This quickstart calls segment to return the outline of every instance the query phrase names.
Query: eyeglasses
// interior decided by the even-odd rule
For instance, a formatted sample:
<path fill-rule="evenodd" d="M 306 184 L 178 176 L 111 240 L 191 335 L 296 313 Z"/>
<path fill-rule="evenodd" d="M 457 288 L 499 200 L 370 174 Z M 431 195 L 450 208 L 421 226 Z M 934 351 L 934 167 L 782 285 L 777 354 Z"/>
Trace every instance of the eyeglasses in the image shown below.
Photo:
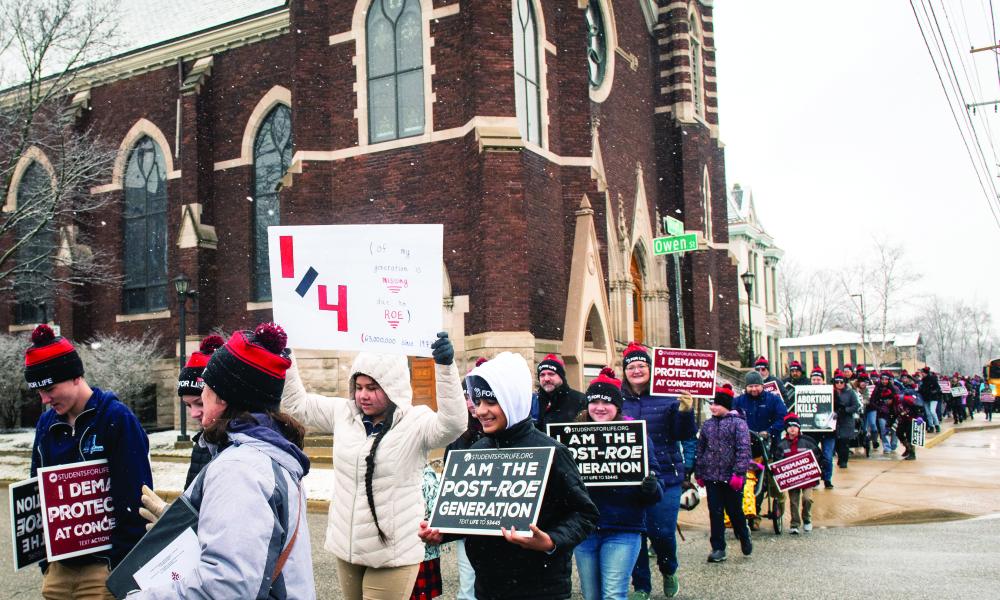
<path fill-rule="evenodd" d="M 644 371 L 648 369 L 647 365 L 642 362 L 634 363 L 628 366 L 625 370 L 627 372 L 635 372 Z"/>

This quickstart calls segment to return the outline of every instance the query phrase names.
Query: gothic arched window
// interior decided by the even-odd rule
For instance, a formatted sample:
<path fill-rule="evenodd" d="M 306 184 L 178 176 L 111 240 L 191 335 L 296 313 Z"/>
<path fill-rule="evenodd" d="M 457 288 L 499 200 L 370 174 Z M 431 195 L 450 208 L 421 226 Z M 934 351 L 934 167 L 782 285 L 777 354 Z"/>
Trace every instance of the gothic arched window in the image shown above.
<path fill-rule="evenodd" d="M 603 82 L 607 71 L 608 51 L 608 39 L 603 11 L 600 0 L 589 0 L 585 15 L 587 27 L 587 39 L 589 75 L 590 84 L 593 89 L 599 88 Z"/>
<path fill-rule="evenodd" d="M 127 314 L 150 312 L 167 308 L 167 192 L 165 159 L 161 149 L 150 137 L 144 136 L 136 144 L 128 160 L 125 173 L 124 260 L 125 281 L 124 286 L 123 311 Z"/>
<path fill-rule="evenodd" d="M 514 12 L 514 52 L 516 113 L 521 136 L 526 141 L 541 145 L 539 50 L 539 37 L 532 0 L 515 0 L 513 4 Z"/>
<path fill-rule="evenodd" d="M 23 240 L 29 236 L 18 249 L 16 255 L 16 270 L 14 274 L 15 324 L 34 324 L 48 321 L 53 311 L 53 264 L 52 255 L 55 229 L 51 221 L 52 215 L 53 190 L 48 172 L 36 161 L 32 161 L 25 170 L 17 189 L 17 211 L 21 217 L 16 226 L 18 238 Z"/>
<path fill-rule="evenodd" d="M 291 110 L 288 106 L 281 104 L 271 110 L 262 122 L 254 141 L 253 151 L 254 173 L 253 248 L 252 298 L 256 301 L 265 301 L 271 299 L 268 240 L 267 227 L 280 225 L 280 207 L 278 187 L 291 162 L 292 148 Z"/>
<path fill-rule="evenodd" d="M 425 124 L 423 54 L 421 9 L 419 0 L 373 0 L 366 19 L 367 75 L 369 141 L 376 143 L 423 134 Z"/>

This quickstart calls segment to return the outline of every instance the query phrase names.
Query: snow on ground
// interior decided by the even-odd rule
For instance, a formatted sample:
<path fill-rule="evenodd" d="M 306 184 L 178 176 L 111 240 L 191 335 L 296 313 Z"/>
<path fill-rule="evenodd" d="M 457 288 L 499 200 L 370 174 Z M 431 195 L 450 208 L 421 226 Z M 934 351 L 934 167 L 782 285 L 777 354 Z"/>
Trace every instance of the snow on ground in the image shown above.
<path fill-rule="evenodd" d="M 190 457 L 191 449 L 174 449 L 173 445 L 179 431 L 165 431 L 149 435 L 152 458 L 151 465 L 154 487 L 157 491 L 178 493 L 182 491 L 189 465 L 187 461 L 157 460 L 157 456 Z M 34 436 L 34 429 L 27 429 L 0 434 L 0 481 L 19 481 L 27 478 L 30 471 L 30 457 L 6 454 L 13 451 L 21 452 L 31 450 Z M 313 467 L 303 481 L 308 499 L 328 501 L 332 497 L 333 469 Z"/>

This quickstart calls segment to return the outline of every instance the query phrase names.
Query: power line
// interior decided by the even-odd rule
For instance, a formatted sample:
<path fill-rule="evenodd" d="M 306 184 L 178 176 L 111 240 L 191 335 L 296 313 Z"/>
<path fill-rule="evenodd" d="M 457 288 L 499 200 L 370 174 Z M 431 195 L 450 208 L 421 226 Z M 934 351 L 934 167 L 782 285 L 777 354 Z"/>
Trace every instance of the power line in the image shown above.
<path fill-rule="evenodd" d="M 913 0 L 910 0 L 911 9 L 913 13 L 939 82 L 944 93 L 949 110 L 958 129 L 969 159 L 972 164 L 981 188 L 987 200 L 988 205 L 998 227 L 1000 229 L 1000 217 L 994 203 L 997 198 L 995 188 L 992 193 L 988 190 L 979 166 L 973 155 L 968 137 L 956 113 L 956 109 L 952 100 L 931 46 Z M 990 174 L 987 170 L 987 180 Z M 992 180 L 990 185 L 992 189 Z"/>

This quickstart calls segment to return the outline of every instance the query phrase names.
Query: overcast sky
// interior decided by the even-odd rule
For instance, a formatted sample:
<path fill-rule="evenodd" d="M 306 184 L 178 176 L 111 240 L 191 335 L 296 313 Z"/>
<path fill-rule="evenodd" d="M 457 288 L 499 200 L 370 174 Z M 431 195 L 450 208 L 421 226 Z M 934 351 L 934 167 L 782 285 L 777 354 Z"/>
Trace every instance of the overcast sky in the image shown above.
<path fill-rule="evenodd" d="M 856 264 L 874 236 L 903 244 L 913 268 L 924 276 L 913 285 L 913 294 L 935 294 L 988 301 L 995 325 L 1000 321 L 1000 229 L 991 213 L 950 112 L 910 6 L 906 0 L 845 0 L 838 2 L 805 2 L 793 0 L 716 0 L 715 17 L 721 136 L 726 148 L 727 185 L 739 184 L 752 189 L 760 221 L 791 260 L 820 267 Z M 950 43 L 952 29 L 958 41 L 951 49 L 965 61 L 975 101 L 1000 99 L 997 65 L 993 53 L 968 54 L 969 45 L 984 46 L 991 44 L 988 0 L 944 0 L 950 30 L 940 0 L 933 0 L 941 26 Z M 1000 115 L 987 106 L 985 119 L 1000 150 Z M 983 140 L 990 163 L 996 162 L 988 140 Z M 994 179 L 1000 172 L 994 163 Z"/>

